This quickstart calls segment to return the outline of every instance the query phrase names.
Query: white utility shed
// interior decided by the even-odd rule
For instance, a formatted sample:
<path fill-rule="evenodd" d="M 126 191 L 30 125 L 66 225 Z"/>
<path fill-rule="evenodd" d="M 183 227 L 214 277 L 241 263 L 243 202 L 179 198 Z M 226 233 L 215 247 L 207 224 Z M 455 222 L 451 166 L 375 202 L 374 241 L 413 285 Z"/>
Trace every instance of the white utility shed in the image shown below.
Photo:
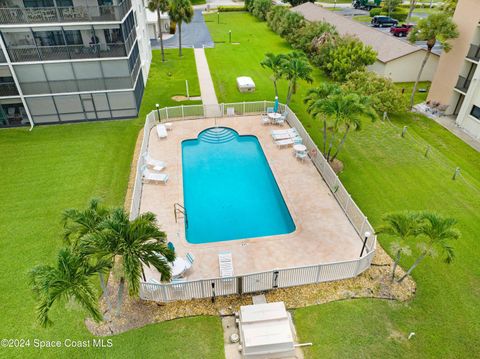
<path fill-rule="evenodd" d="M 240 92 L 254 92 L 255 90 L 255 84 L 251 77 L 243 76 L 239 77 L 237 77 L 237 87 Z"/>
<path fill-rule="evenodd" d="M 242 357 L 248 359 L 278 358 L 295 357 L 294 337 L 294 333 L 290 317 L 283 302 L 270 303 L 242 306 L 239 315 L 240 337 L 242 348 Z"/>

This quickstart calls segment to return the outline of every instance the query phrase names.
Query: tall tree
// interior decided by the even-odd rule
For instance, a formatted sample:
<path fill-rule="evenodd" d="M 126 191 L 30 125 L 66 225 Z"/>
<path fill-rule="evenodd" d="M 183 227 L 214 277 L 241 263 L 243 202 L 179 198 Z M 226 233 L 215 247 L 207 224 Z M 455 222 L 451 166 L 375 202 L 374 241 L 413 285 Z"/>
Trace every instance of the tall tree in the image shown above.
<path fill-rule="evenodd" d="M 392 250 L 395 254 L 393 267 L 392 271 L 391 280 L 393 282 L 395 278 L 395 272 L 402 255 L 407 255 L 411 254 L 410 246 L 407 244 L 408 240 L 417 237 L 420 233 L 421 220 L 422 218 L 420 212 L 406 211 L 405 212 L 401 212 L 386 214 L 383 218 L 384 224 L 379 227 L 378 233 L 384 233 L 396 237 L 391 246 Z"/>
<path fill-rule="evenodd" d="M 283 64 L 285 60 L 285 55 L 282 54 L 276 55 L 272 53 L 266 53 L 264 60 L 261 61 L 261 66 L 265 68 L 269 68 L 272 72 L 271 78 L 274 86 L 275 96 L 279 96 L 278 95 L 277 81 L 282 77 L 283 69 Z"/>
<path fill-rule="evenodd" d="M 323 125 L 323 153 L 326 157 L 327 135 L 327 116 L 323 113 L 322 108 L 322 104 L 328 96 L 337 94 L 341 93 L 341 89 L 338 85 L 328 82 L 330 83 L 322 83 L 319 87 L 308 89 L 307 95 L 304 99 L 304 103 L 307 104 L 307 111 L 312 117 L 317 118 L 321 117 Z"/>
<path fill-rule="evenodd" d="M 441 8 L 443 11 L 451 15 L 453 15 L 457 6 L 458 2 L 458 0 L 445 0 L 442 5 Z"/>
<path fill-rule="evenodd" d="M 419 256 L 408 270 L 405 275 L 398 280 L 399 283 L 403 281 L 427 256 L 432 256 L 436 254 L 435 249 L 440 249 L 445 255 L 444 262 L 451 263 L 454 258 L 454 251 L 450 244 L 451 240 L 457 240 L 461 236 L 460 232 L 456 227 L 457 221 L 452 218 L 446 218 L 435 212 L 427 212 L 422 214 L 422 219 L 424 223 L 421 228 L 421 234 L 426 237 L 427 241 L 420 246 L 421 251 Z"/>
<path fill-rule="evenodd" d="M 99 199 L 94 198 L 90 200 L 88 207 L 84 210 L 70 209 L 65 210 L 62 215 L 62 221 L 64 229 L 64 240 L 71 248 L 76 249 L 80 242 L 84 237 L 98 232 L 102 230 L 102 226 L 104 222 L 108 217 L 110 213 L 110 210 L 102 205 Z M 102 295 L 105 299 L 110 311 L 111 309 L 111 305 L 108 298 L 107 287 L 104 277 L 104 272 L 98 272 L 100 283 L 102 290 Z M 92 257 L 87 260 L 96 261 L 101 258 L 96 258 Z"/>
<path fill-rule="evenodd" d="M 409 7 L 409 11 L 407 17 L 407 21 L 410 20 L 417 3 L 417 0 L 410 0 Z"/>
<path fill-rule="evenodd" d="M 414 43 L 417 41 L 426 41 L 427 47 L 427 51 L 423 60 L 413 88 L 410 100 L 410 108 L 412 108 L 414 104 L 414 97 L 424 68 L 432 52 L 434 46 L 438 40 L 442 43 L 444 52 L 450 51 L 451 47 L 448 41 L 457 38 L 459 34 L 458 35 L 457 25 L 453 22 L 448 14 L 444 13 L 437 13 L 431 15 L 424 19 L 420 20 L 410 33 L 409 38 L 409 42 Z"/>
<path fill-rule="evenodd" d="M 187 23 L 191 22 L 194 14 L 194 10 L 190 0 L 170 0 L 169 9 L 169 16 L 171 20 L 176 22 L 178 27 L 179 33 L 179 56 L 182 56 L 182 43 L 181 38 L 182 36 L 181 31 L 183 22 Z"/>
<path fill-rule="evenodd" d="M 384 0 L 383 6 L 384 8 L 387 12 L 390 17 L 392 13 L 392 12 L 396 10 L 396 9 L 402 2 L 402 0 Z"/>
<path fill-rule="evenodd" d="M 322 89 L 316 91 L 311 89 L 306 99 L 309 104 L 307 111 L 312 115 L 316 116 L 321 115 L 333 122 L 332 126 L 330 139 L 326 141 L 327 145 L 324 144 L 324 155 L 327 161 L 334 161 L 343 147 L 350 130 L 360 130 L 363 118 L 368 118 L 373 121 L 377 119 L 378 115 L 371 105 L 370 97 L 348 92 L 343 92 L 340 88 L 336 89 L 334 87 L 334 91 L 326 97 L 321 97 L 323 94 Z M 332 154 L 332 150 L 336 144 L 336 136 L 339 131 L 343 131 L 343 135 L 340 141 L 336 147 L 336 151 Z M 326 126 L 324 123 L 324 132 Z"/>
<path fill-rule="evenodd" d="M 159 31 L 159 35 L 161 48 L 161 52 L 162 62 L 166 61 L 165 60 L 164 48 L 162 32 L 161 14 L 167 12 L 169 9 L 169 0 L 150 0 L 148 4 L 148 9 L 152 12 L 156 12 L 157 16 L 157 20 Z"/>
<path fill-rule="evenodd" d="M 110 262 L 102 260 L 98 261 L 93 266 L 86 262 L 82 256 L 77 253 L 71 248 L 64 248 L 59 251 L 56 266 L 44 265 L 40 265 L 33 268 L 30 272 L 30 280 L 32 288 L 37 297 L 38 302 L 37 311 L 38 322 L 44 327 L 53 324 L 49 317 L 49 313 L 54 303 L 61 301 L 67 301 L 72 300 L 85 309 L 97 323 L 102 320 L 102 316 L 98 307 L 97 294 L 94 285 L 90 278 L 100 272 L 106 273 L 110 268 Z"/>
<path fill-rule="evenodd" d="M 286 55 L 283 64 L 283 77 L 289 81 L 286 100 L 287 107 L 290 103 L 292 95 L 296 93 L 297 85 L 298 80 L 303 80 L 309 83 L 313 82 L 313 78 L 311 76 L 312 68 L 305 54 L 301 52 L 293 52 Z"/>
<path fill-rule="evenodd" d="M 131 296 L 138 295 L 140 286 L 140 279 L 143 273 L 143 265 L 152 266 L 158 270 L 161 275 L 161 279 L 167 281 L 171 279 L 171 268 L 168 263 L 174 261 L 176 254 L 166 246 L 166 234 L 160 230 L 156 224 L 156 218 L 154 214 L 149 212 L 143 214 L 130 221 L 128 215 L 121 207 L 113 211 L 103 226 L 104 230 L 86 237 L 81 242 L 83 253 L 100 256 L 107 259 L 114 258 L 114 272 L 119 274 L 120 278 L 117 296 L 117 314 L 119 314 L 122 306 L 125 284 L 128 283 L 128 291 Z"/>

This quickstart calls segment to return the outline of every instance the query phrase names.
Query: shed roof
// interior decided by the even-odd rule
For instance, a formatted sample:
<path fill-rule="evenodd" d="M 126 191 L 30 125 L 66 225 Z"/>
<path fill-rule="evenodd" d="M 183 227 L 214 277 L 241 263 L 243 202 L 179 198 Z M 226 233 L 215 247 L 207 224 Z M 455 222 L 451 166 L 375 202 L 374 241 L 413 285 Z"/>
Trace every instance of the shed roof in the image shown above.
<path fill-rule="evenodd" d="M 377 59 L 382 62 L 385 63 L 410 54 L 419 51 L 426 51 L 419 47 L 398 39 L 390 35 L 364 25 L 332 11 L 327 10 L 312 3 L 307 2 L 298 6 L 292 8 L 291 10 L 301 14 L 309 22 L 325 21 L 335 26 L 339 34 L 344 35 L 348 34 L 355 36 L 365 44 L 371 46 L 377 53 Z"/>

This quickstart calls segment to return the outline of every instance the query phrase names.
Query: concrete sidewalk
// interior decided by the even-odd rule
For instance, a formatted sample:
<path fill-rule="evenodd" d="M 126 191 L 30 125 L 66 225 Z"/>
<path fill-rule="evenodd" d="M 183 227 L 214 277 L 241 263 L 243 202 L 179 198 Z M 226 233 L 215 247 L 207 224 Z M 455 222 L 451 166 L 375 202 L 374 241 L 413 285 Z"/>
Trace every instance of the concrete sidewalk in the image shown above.
<path fill-rule="evenodd" d="M 203 105 L 207 105 L 205 111 L 210 115 L 217 117 L 221 115 L 215 91 L 204 49 L 202 48 L 199 49 L 195 48 L 194 52 L 201 95 Z"/>

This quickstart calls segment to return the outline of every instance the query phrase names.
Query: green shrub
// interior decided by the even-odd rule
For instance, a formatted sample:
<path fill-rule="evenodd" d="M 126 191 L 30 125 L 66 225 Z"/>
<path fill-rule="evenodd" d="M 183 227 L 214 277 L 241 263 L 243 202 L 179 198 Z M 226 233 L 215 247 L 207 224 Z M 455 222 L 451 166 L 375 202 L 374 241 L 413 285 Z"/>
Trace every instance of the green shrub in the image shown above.
<path fill-rule="evenodd" d="M 271 0 L 254 0 L 252 6 L 252 14 L 259 19 L 265 21 L 266 19 L 267 14 L 272 6 L 272 4 Z"/>
<path fill-rule="evenodd" d="M 253 0 L 245 0 L 244 3 L 244 5 L 247 10 L 247 11 L 252 12 L 253 8 Z"/>
<path fill-rule="evenodd" d="M 407 19 L 408 15 L 408 11 L 401 9 L 400 8 L 396 10 L 392 12 L 391 12 L 390 16 L 395 19 L 399 21 L 399 22 L 403 22 Z"/>
<path fill-rule="evenodd" d="M 281 19 L 278 27 L 276 32 L 281 36 L 285 37 L 289 34 L 293 33 L 300 28 L 305 27 L 305 20 L 303 16 L 298 13 L 294 12 L 288 11 L 286 15 Z"/>
<path fill-rule="evenodd" d="M 335 41 L 330 42 L 327 46 L 323 47 L 316 58 L 315 63 L 319 65 L 332 79 L 339 81 L 344 81 L 347 75 L 355 71 L 364 71 L 367 65 L 372 65 L 376 60 L 376 53 L 371 46 L 367 46 L 355 37 L 351 36 L 344 36 L 342 37 L 337 37 Z"/>
<path fill-rule="evenodd" d="M 371 18 L 372 17 L 377 16 L 381 14 L 382 13 L 382 9 L 380 8 L 375 8 L 371 9 L 369 14 Z"/>
<path fill-rule="evenodd" d="M 218 6 L 217 8 L 218 12 L 237 12 L 245 11 L 247 10 L 245 6 Z"/>
<path fill-rule="evenodd" d="M 290 12 L 286 7 L 282 6 L 273 6 L 267 14 L 266 18 L 268 25 L 273 32 L 279 33 L 279 32 L 281 21 Z"/>
<path fill-rule="evenodd" d="M 304 26 L 298 29 L 294 32 L 287 35 L 287 39 L 293 48 L 302 50 L 309 55 L 317 52 L 317 49 L 313 46 L 314 39 L 318 39 L 322 37 L 325 33 L 336 34 L 336 30 L 334 26 L 324 21 L 314 22 L 308 23 Z"/>

